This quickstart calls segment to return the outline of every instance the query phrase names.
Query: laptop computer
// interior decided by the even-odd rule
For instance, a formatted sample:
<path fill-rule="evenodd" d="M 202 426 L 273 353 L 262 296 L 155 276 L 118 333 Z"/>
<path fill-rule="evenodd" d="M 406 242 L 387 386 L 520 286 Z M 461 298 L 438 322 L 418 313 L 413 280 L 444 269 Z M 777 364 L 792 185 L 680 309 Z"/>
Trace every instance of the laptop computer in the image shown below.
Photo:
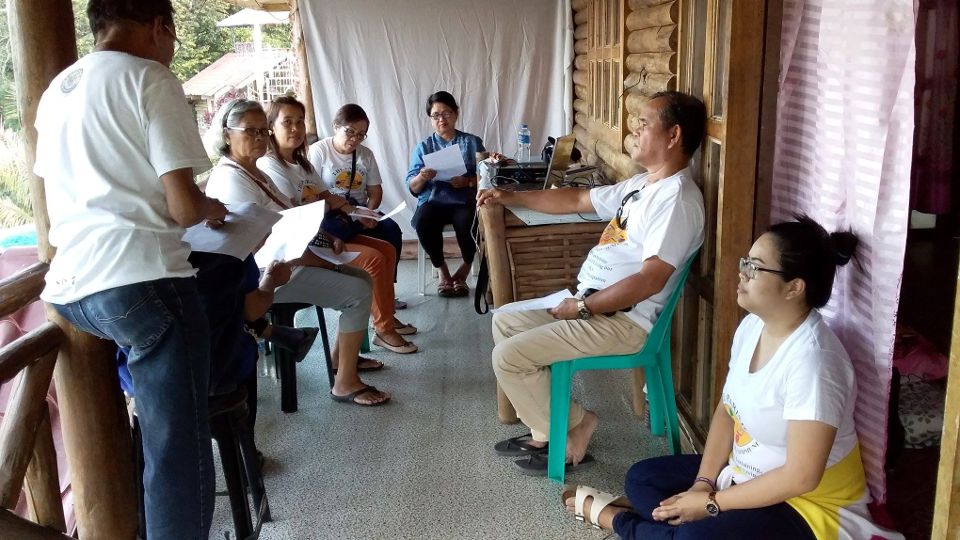
<path fill-rule="evenodd" d="M 513 180 L 514 183 L 506 183 L 498 185 L 498 188 L 510 191 L 531 191 L 548 189 L 561 184 L 571 161 L 571 156 L 575 143 L 575 136 L 571 134 L 556 139 L 550 162 L 545 171 L 542 163 L 528 163 L 504 166 L 497 169 L 496 177 L 502 179 Z M 544 174 L 542 182 L 540 174 Z"/>

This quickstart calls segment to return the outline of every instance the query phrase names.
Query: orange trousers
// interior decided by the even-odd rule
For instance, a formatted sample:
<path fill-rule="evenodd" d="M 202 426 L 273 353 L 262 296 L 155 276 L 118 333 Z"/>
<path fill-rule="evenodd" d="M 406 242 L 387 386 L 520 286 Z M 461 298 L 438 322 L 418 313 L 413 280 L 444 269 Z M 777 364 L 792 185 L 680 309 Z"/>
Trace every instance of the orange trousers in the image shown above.
<path fill-rule="evenodd" d="M 373 298 L 371 308 L 371 316 L 376 332 L 381 334 L 391 331 L 394 327 L 395 303 L 394 275 L 397 255 L 394 247 L 389 242 L 361 235 L 357 235 L 350 242 L 345 244 L 344 251 L 360 253 L 349 265 L 359 268 L 367 272 L 372 277 L 372 288 Z"/>

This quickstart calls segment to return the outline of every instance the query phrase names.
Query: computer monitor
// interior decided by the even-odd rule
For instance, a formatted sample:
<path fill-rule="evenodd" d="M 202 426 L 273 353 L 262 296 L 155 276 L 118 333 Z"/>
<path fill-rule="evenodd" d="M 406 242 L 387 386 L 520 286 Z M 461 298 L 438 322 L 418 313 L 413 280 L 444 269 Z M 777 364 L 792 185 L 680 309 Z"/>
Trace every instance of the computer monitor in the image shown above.
<path fill-rule="evenodd" d="M 550 163 L 542 189 L 550 189 L 561 184 L 565 177 L 565 173 L 569 166 L 576 139 L 573 134 L 569 134 L 559 138 L 555 141 Z"/>

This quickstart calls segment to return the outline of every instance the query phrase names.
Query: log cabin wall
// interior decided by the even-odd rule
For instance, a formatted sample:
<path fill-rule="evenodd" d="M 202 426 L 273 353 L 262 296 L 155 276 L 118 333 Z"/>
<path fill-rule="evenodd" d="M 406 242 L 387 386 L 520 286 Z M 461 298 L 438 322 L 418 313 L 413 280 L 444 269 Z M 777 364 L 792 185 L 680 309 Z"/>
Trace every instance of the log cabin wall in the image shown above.
<path fill-rule="evenodd" d="M 599 166 L 608 179 L 623 180 L 641 171 L 628 157 L 634 145 L 631 131 L 637 124 L 636 116 L 643 104 L 656 92 L 676 88 L 677 74 L 677 44 L 679 1 L 647 0 L 573 0 L 572 5 L 574 12 L 574 108 L 575 114 L 574 133 L 588 163 Z"/>

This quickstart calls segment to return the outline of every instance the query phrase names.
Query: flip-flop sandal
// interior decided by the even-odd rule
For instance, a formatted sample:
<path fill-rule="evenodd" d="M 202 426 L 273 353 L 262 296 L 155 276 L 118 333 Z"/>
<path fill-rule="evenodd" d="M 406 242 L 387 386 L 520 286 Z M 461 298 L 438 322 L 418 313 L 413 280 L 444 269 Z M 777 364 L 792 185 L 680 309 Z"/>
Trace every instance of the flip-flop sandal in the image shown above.
<path fill-rule="evenodd" d="M 382 370 L 385 366 L 384 363 L 377 360 L 363 357 L 359 355 L 357 364 L 358 362 L 357 372 L 369 372 Z M 376 364 L 372 366 L 359 366 L 363 362 L 373 362 Z M 331 371 L 335 376 L 338 372 L 338 368 L 331 368 Z"/>
<path fill-rule="evenodd" d="M 530 476 L 547 476 L 548 458 L 546 453 L 540 454 L 532 454 L 515 461 L 514 463 L 521 473 Z M 570 474 L 590 467 L 595 464 L 595 460 L 590 454 L 586 454 L 578 464 L 565 463 L 565 474 Z"/>
<path fill-rule="evenodd" d="M 437 292 L 439 296 L 448 298 L 455 296 L 454 283 L 446 283 L 440 282 L 437 287 Z"/>
<path fill-rule="evenodd" d="M 384 340 L 377 332 L 372 340 L 373 344 L 391 351 L 398 354 L 410 354 L 418 351 L 418 347 L 414 344 L 406 341 L 405 339 L 403 345 L 393 345 Z"/>
<path fill-rule="evenodd" d="M 416 327 L 410 324 L 403 323 L 398 321 L 400 326 L 395 325 L 394 330 L 397 334 L 404 336 L 405 335 L 413 335 L 417 334 L 418 330 Z"/>
<path fill-rule="evenodd" d="M 465 281 L 458 280 L 454 282 L 453 289 L 453 296 L 458 297 L 464 297 L 469 295 L 470 290 Z"/>
<path fill-rule="evenodd" d="M 499 442 L 495 444 L 494 449 L 495 453 L 500 456 L 517 457 L 544 453 L 548 451 L 548 445 L 541 447 L 537 447 L 532 445 L 527 441 L 532 440 L 532 434 L 528 433 L 523 435 L 507 439 Z"/>
<path fill-rule="evenodd" d="M 573 486 L 568 484 L 564 486 L 561 495 L 561 505 L 566 509 L 566 500 L 575 497 L 574 518 L 596 529 L 602 529 L 598 522 L 600 514 L 608 505 L 633 511 L 632 503 L 624 496 L 618 496 L 598 490 L 588 486 L 581 485 Z M 587 497 L 593 497 L 589 516 L 584 516 L 584 507 Z"/>
<path fill-rule="evenodd" d="M 373 386 L 368 385 L 348 395 L 340 396 L 335 395 L 331 389 L 330 396 L 334 401 L 368 407 L 380 406 L 390 401 L 389 397 L 383 401 L 375 403 L 363 403 L 356 401 L 356 397 L 368 393 L 379 391 Z"/>

